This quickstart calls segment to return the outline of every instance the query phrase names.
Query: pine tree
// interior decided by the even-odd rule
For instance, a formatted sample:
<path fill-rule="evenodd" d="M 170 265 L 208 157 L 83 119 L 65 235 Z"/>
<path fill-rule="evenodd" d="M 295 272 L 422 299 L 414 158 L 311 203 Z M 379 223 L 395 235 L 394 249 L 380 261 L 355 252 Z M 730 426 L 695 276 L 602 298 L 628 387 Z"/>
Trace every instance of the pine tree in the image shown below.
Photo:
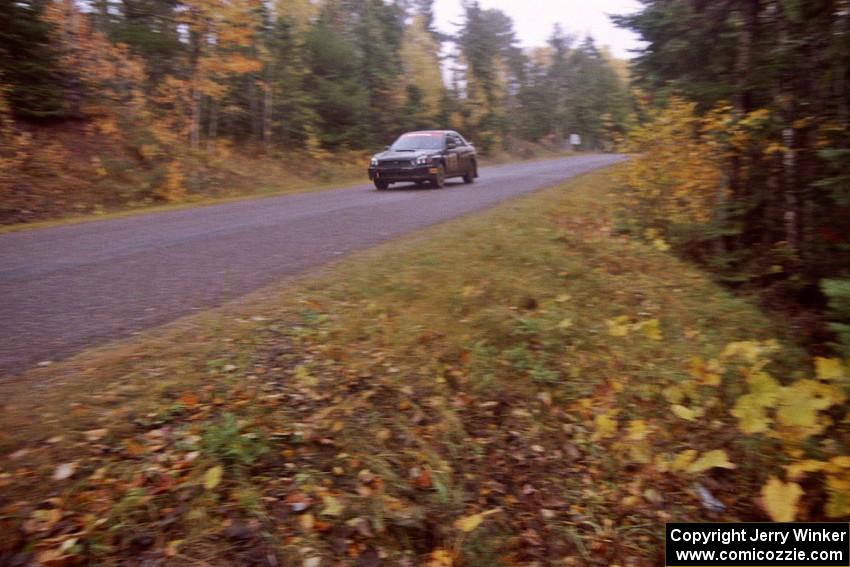
<path fill-rule="evenodd" d="M 53 118 L 62 117 L 68 112 L 61 94 L 61 82 L 55 49 L 50 43 L 50 24 L 42 18 L 46 0 L 0 0 L 0 83 L 7 85 L 5 97 L 13 113 L 21 117 L 36 118 Z"/>

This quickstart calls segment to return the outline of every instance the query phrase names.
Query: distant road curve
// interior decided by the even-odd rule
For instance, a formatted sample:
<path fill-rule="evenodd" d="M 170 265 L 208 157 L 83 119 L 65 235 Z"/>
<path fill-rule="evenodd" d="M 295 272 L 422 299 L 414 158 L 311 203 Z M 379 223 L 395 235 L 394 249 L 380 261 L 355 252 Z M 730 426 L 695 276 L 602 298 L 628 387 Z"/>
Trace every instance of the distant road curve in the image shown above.
<path fill-rule="evenodd" d="M 13 374 L 42 361 L 61 359 L 89 347 L 176 319 L 197 309 L 211 307 L 288 276 L 411 231 L 484 208 L 589 171 L 623 161 L 624 156 L 595 154 L 482 168 L 475 185 L 450 182 L 441 190 L 402 188 L 379 192 L 366 185 L 334 190 L 275 197 L 4 234 L 0 234 L 0 375 Z"/>

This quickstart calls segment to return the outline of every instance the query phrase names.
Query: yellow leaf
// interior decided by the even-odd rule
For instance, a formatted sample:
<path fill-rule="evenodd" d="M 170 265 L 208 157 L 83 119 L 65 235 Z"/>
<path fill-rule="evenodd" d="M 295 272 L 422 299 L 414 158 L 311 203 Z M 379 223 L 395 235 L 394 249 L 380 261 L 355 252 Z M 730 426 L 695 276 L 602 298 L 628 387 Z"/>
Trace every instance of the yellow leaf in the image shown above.
<path fill-rule="evenodd" d="M 558 327 L 558 328 L 563 329 L 567 329 L 573 326 L 573 320 L 570 318 L 566 318 L 559 322 Z"/>
<path fill-rule="evenodd" d="M 750 388 L 750 393 L 753 397 L 753 402 L 764 407 L 773 407 L 782 392 L 782 386 L 766 372 L 760 371 L 751 374 L 746 378 Z"/>
<path fill-rule="evenodd" d="M 646 336 L 652 340 L 659 341 L 663 339 L 660 329 L 660 325 L 658 319 L 650 319 L 637 324 L 636 328 L 642 330 Z"/>
<path fill-rule="evenodd" d="M 683 471 L 687 470 L 696 457 L 697 451 L 689 449 L 679 453 L 670 464 L 670 469 L 674 471 Z"/>
<path fill-rule="evenodd" d="M 764 508 L 772 520 L 778 522 L 789 522 L 794 521 L 796 514 L 797 504 L 803 493 L 802 489 L 798 484 L 793 482 L 785 483 L 775 476 L 771 476 L 766 484 L 762 487 L 761 492 Z"/>
<path fill-rule="evenodd" d="M 846 469 L 850 468 L 850 456 L 844 455 L 840 455 L 842 456 L 837 456 L 830 459 L 829 464 L 831 470 L 837 470 Z"/>
<path fill-rule="evenodd" d="M 460 518 L 455 521 L 454 526 L 464 532 L 468 533 L 476 529 L 483 521 L 486 517 L 500 512 L 501 508 L 497 508 L 488 511 Z"/>
<path fill-rule="evenodd" d="M 721 376 L 711 368 L 699 357 L 692 357 L 690 364 L 690 373 L 700 384 L 715 387 L 721 384 Z"/>
<path fill-rule="evenodd" d="M 838 518 L 850 515 L 850 491 L 839 491 L 829 490 L 829 497 L 825 509 L 826 515 L 831 518 Z"/>
<path fill-rule="evenodd" d="M 739 358 L 749 362 L 754 362 L 760 357 L 762 350 L 761 345 L 755 341 L 739 341 L 730 343 L 725 348 L 721 355 L 722 358 Z"/>
<path fill-rule="evenodd" d="M 846 375 L 841 361 L 836 358 L 831 358 L 815 357 L 816 374 L 818 379 L 826 381 L 829 381 L 841 379 Z"/>
<path fill-rule="evenodd" d="M 712 468 L 720 468 L 733 469 L 737 467 L 729 461 L 726 452 L 722 450 L 713 450 L 703 454 L 700 458 L 691 464 L 688 468 L 688 472 L 693 473 L 699 473 Z"/>
<path fill-rule="evenodd" d="M 799 436 L 806 437 L 820 433 L 829 423 L 828 419 L 820 417 L 818 412 L 844 400 L 843 394 L 832 386 L 812 380 L 805 379 L 796 381 L 789 386 L 782 388 L 777 413 L 777 421 L 784 426 L 796 431 Z"/>
<path fill-rule="evenodd" d="M 702 408 L 689 408 L 680 404 L 675 404 L 671 406 L 671 411 L 678 417 L 690 421 L 694 421 L 703 415 L 704 411 Z"/>
<path fill-rule="evenodd" d="M 220 483 L 222 479 L 223 473 L 223 467 L 219 465 L 211 468 L 205 473 L 204 478 L 204 487 L 208 490 L 212 490 L 217 487 Z"/>
<path fill-rule="evenodd" d="M 448 551 L 438 548 L 431 552 L 428 562 L 426 563 L 426 567 L 453 567 L 453 555 Z"/>
<path fill-rule="evenodd" d="M 306 367 L 302 365 L 299 365 L 295 367 L 294 377 L 302 386 L 313 387 L 318 384 L 318 380 L 313 376 L 309 372 Z"/>
<path fill-rule="evenodd" d="M 615 413 L 609 412 L 608 413 L 598 414 L 595 418 L 595 431 L 592 437 L 594 441 L 596 440 L 613 436 L 617 430 L 617 422 L 614 418 Z"/>
<path fill-rule="evenodd" d="M 339 516 L 343 513 L 344 507 L 340 501 L 335 497 L 331 495 L 326 495 L 322 498 L 325 506 L 320 515 L 331 516 Z"/>
<path fill-rule="evenodd" d="M 666 251 L 670 249 L 670 245 L 662 238 L 657 238 L 652 241 L 653 246 L 657 249 L 661 251 Z"/>
<path fill-rule="evenodd" d="M 678 404 L 684 399 L 684 394 L 682 390 L 678 385 L 672 385 L 662 390 L 662 394 L 669 403 L 674 404 Z"/>
<path fill-rule="evenodd" d="M 652 462 L 652 454 L 650 449 L 651 445 L 647 443 L 631 443 L 629 446 L 629 456 L 634 462 L 646 464 Z"/>
<path fill-rule="evenodd" d="M 618 316 L 618 317 L 605 321 L 608 328 L 608 332 L 610 336 L 619 337 L 626 336 L 632 326 L 629 323 L 629 318 L 626 316 Z"/>
<path fill-rule="evenodd" d="M 794 463 L 786 467 L 786 476 L 792 480 L 797 480 L 807 473 L 814 472 L 819 472 L 829 465 L 828 463 L 814 460 L 802 460 Z"/>
<path fill-rule="evenodd" d="M 761 433 L 767 431 L 772 420 L 767 414 L 764 407 L 753 394 L 746 394 L 737 399 L 733 408 L 730 413 L 738 419 L 738 425 L 740 430 L 747 434 Z"/>
<path fill-rule="evenodd" d="M 638 419 L 630 422 L 627 435 L 628 440 L 633 441 L 641 441 L 647 437 L 648 429 L 644 420 Z"/>

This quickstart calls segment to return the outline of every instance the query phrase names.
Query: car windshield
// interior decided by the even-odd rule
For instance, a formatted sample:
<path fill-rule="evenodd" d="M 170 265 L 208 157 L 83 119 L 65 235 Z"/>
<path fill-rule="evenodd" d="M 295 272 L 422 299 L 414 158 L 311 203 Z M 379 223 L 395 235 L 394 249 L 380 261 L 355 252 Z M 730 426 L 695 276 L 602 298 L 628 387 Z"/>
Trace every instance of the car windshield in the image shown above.
<path fill-rule="evenodd" d="M 438 133 L 422 133 L 420 134 L 404 134 L 395 141 L 391 147 L 391 149 L 396 151 L 403 150 L 432 149 L 443 149 L 443 135 Z"/>

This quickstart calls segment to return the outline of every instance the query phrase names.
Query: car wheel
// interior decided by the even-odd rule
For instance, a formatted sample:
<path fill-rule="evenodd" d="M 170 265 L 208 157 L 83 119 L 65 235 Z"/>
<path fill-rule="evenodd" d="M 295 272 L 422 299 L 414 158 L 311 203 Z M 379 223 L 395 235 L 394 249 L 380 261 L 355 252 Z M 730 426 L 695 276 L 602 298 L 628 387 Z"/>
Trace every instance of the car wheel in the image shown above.
<path fill-rule="evenodd" d="M 376 189 L 381 190 L 385 190 L 389 187 L 389 183 L 385 181 L 376 179 L 374 182 Z"/>
<path fill-rule="evenodd" d="M 443 165 L 439 164 L 437 168 L 438 171 L 431 180 L 431 183 L 434 188 L 443 188 L 445 181 L 445 170 Z"/>
<path fill-rule="evenodd" d="M 473 184 L 477 175 L 477 165 L 473 162 L 470 166 L 466 173 L 464 174 L 463 179 L 464 183 L 469 184 Z"/>

